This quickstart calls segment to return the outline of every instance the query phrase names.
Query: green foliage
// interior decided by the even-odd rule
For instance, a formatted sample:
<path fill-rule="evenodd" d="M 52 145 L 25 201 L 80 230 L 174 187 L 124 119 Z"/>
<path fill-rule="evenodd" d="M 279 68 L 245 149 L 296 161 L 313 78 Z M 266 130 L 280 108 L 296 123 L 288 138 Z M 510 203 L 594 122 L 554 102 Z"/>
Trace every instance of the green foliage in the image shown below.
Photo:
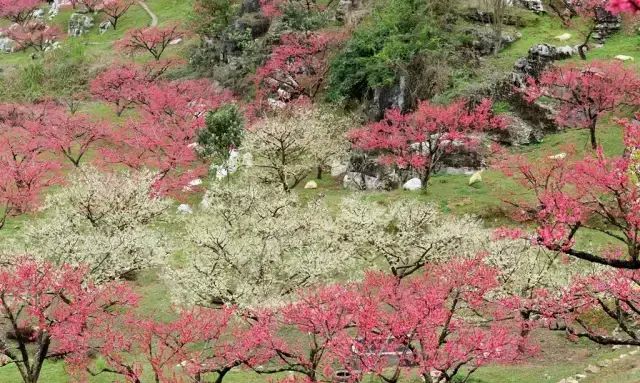
<path fill-rule="evenodd" d="M 238 6 L 237 1 L 229 0 L 197 0 L 189 17 L 189 20 L 194 32 L 202 36 L 214 36 L 220 33 L 228 27 L 238 11 Z"/>
<path fill-rule="evenodd" d="M 235 104 L 227 104 L 209 113 L 206 117 L 206 126 L 198 132 L 197 142 L 202 148 L 202 155 L 207 156 L 213 156 L 225 161 L 229 158 L 229 149 L 239 147 L 242 141 L 244 124 L 243 118 Z"/>
<path fill-rule="evenodd" d="M 60 101 L 69 103 L 81 96 L 87 87 L 90 76 L 90 61 L 87 56 L 85 46 L 72 40 L 62 48 L 55 50 L 23 67 L 8 73 L 5 77 L 0 78 L 1 87 L 0 92 L 0 99 L 27 102 L 34 102 L 47 98 L 56 99 Z"/>
<path fill-rule="evenodd" d="M 310 10 L 300 4 L 288 3 L 285 7 L 283 11 L 282 21 L 285 26 L 291 29 L 301 31 L 307 31 L 316 30 L 327 25 L 329 21 L 328 14 L 325 12 L 317 12 L 313 10 Z"/>
<path fill-rule="evenodd" d="M 331 65 L 329 98 L 334 101 L 359 98 L 370 88 L 389 85 L 395 81 L 397 72 L 407 63 L 412 61 L 416 56 L 431 52 L 446 52 L 457 44 L 457 34 L 452 31 L 446 31 L 444 16 L 438 12 L 438 8 L 432 7 L 436 0 L 391 0 L 378 3 L 368 21 L 359 26 L 343 51 L 334 58 Z"/>

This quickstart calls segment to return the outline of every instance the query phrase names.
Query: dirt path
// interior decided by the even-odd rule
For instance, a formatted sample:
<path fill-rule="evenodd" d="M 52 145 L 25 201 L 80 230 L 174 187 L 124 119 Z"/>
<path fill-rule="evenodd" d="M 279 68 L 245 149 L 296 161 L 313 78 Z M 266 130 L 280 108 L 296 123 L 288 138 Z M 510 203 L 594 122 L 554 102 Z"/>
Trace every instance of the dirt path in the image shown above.
<path fill-rule="evenodd" d="M 153 27 L 157 26 L 158 22 L 158 18 L 157 17 L 143 0 L 138 0 L 137 2 L 146 12 L 151 18 L 151 21 L 150 26 Z"/>

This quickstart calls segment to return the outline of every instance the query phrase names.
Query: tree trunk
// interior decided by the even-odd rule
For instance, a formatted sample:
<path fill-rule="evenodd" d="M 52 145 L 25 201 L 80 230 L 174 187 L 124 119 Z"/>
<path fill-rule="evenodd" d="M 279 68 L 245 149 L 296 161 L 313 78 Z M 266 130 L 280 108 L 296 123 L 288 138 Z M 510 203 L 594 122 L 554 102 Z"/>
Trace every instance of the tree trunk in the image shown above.
<path fill-rule="evenodd" d="M 319 180 L 323 179 L 322 178 L 323 170 L 321 165 L 318 165 L 317 167 L 317 171 L 316 178 Z"/>
<path fill-rule="evenodd" d="M 596 129 L 597 120 L 593 119 L 590 124 L 589 128 L 590 136 L 590 140 L 592 148 L 592 149 L 596 150 L 597 148 Z"/>

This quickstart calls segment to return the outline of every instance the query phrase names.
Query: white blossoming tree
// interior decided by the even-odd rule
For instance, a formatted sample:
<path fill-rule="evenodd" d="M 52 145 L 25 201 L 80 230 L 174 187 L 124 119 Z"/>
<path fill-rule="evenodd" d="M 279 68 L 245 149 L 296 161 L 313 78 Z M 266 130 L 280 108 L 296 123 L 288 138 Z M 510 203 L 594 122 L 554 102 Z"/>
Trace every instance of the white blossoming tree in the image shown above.
<path fill-rule="evenodd" d="M 169 206 L 169 201 L 150 195 L 156 175 L 149 171 L 117 173 L 102 173 L 92 168 L 81 168 L 70 176 L 69 184 L 47 198 L 43 217 L 27 225 L 21 238 L 11 246 L 14 253 L 24 251 L 54 263 L 87 264 L 90 268 L 90 275 L 97 283 L 129 276 L 133 273 L 157 264 L 159 260 L 164 259 L 165 247 L 157 224 Z"/>
<path fill-rule="evenodd" d="M 454 217 L 443 214 L 433 205 L 414 200 L 405 200 L 390 202 L 388 206 L 354 197 L 343 200 L 339 221 L 342 233 L 353 247 L 353 253 L 367 262 L 370 266 L 387 270 L 397 277 L 404 278 L 418 272 L 426 263 L 439 263 L 455 257 L 475 255 L 481 249 L 486 231 L 482 229 L 482 222 L 474 217 Z"/>
<path fill-rule="evenodd" d="M 266 117 L 246 132 L 246 136 L 243 146 L 243 150 L 252 154 L 257 176 L 264 182 L 280 185 L 284 191 L 289 191 L 301 183 L 314 169 L 317 178 L 321 178 L 323 170 L 327 168 L 331 162 L 344 159 L 349 148 L 349 144 L 345 136 L 346 131 L 353 126 L 353 119 L 346 117 L 342 117 L 323 109 L 313 108 L 311 109 L 297 109 L 287 112 L 283 112 L 271 117 Z"/>
<path fill-rule="evenodd" d="M 318 200 L 302 203 L 294 193 L 287 193 L 278 186 L 258 183 L 244 175 L 239 175 L 230 182 L 218 182 L 213 185 L 207 195 L 208 203 L 203 209 L 187 219 L 186 226 L 187 236 L 192 245 L 192 251 L 188 251 L 186 264 L 168 267 L 164 275 L 179 302 L 210 306 L 225 304 L 237 304 L 241 306 L 276 305 L 301 288 L 348 274 L 350 261 L 335 231 L 335 223 L 322 201 Z"/>

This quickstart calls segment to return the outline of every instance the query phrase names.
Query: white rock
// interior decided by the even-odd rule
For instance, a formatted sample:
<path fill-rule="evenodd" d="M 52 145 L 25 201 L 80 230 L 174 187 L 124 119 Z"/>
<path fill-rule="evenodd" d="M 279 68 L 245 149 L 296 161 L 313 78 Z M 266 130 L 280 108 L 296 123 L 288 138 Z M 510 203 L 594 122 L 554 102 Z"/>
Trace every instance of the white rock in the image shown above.
<path fill-rule="evenodd" d="M 315 181 L 311 180 L 312 181 L 309 181 L 305 184 L 304 189 L 317 189 L 318 187 L 317 183 Z"/>
<path fill-rule="evenodd" d="M 348 168 L 348 163 L 344 163 L 337 161 L 331 164 L 331 169 L 330 173 L 332 177 L 337 177 L 347 172 Z"/>
<path fill-rule="evenodd" d="M 176 45 L 182 42 L 183 41 L 182 38 L 177 38 L 175 39 L 170 41 L 169 44 L 170 45 Z"/>
<path fill-rule="evenodd" d="M 203 183 L 202 179 L 198 178 L 194 179 L 189 182 L 189 186 L 198 186 L 202 184 Z"/>
<path fill-rule="evenodd" d="M 482 182 L 482 174 L 484 171 L 484 169 L 481 169 L 481 170 L 473 174 L 470 178 L 468 183 L 470 186 L 480 182 Z"/>
<path fill-rule="evenodd" d="M 587 376 L 584 374 L 576 374 L 574 377 L 575 379 L 580 380 L 585 379 Z"/>
<path fill-rule="evenodd" d="M 411 191 L 420 190 L 422 187 L 422 181 L 418 178 L 412 178 L 405 183 L 404 182 L 403 189 Z"/>
<path fill-rule="evenodd" d="M 562 41 L 566 41 L 570 39 L 572 36 L 571 34 L 567 33 L 563 33 L 563 34 L 556 36 L 555 35 L 555 39 Z"/>
<path fill-rule="evenodd" d="M 562 160 L 566 158 L 567 156 L 567 154 L 563 152 L 558 154 L 550 156 L 547 158 L 554 160 Z"/>
<path fill-rule="evenodd" d="M 192 214 L 193 212 L 192 208 L 187 204 L 180 204 L 177 209 L 177 212 L 181 214 Z"/>
<path fill-rule="evenodd" d="M 617 60 L 625 62 L 628 61 L 634 61 L 634 57 L 626 55 L 616 55 L 614 58 Z"/>

